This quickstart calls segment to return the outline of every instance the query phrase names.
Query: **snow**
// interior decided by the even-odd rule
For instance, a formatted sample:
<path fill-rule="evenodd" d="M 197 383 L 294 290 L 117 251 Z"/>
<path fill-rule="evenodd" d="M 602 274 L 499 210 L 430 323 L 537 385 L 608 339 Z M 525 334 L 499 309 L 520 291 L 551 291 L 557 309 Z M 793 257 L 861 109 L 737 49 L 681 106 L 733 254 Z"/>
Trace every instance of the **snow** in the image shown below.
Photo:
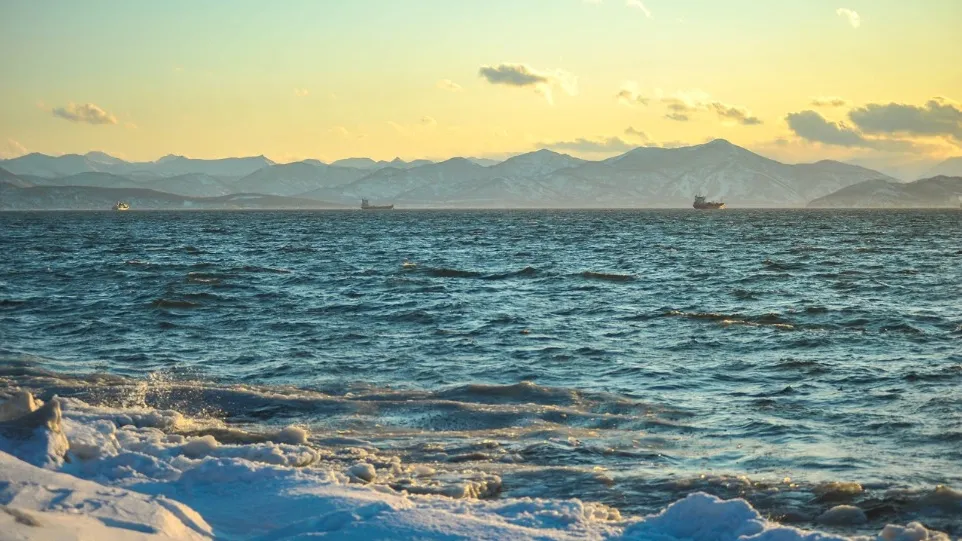
<path fill-rule="evenodd" d="M 856 184 L 873 180 L 895 180 L 875 171 L 834 161 L 792 165 L 779 163 L 719 139 L 703 145 L 675 148 L 639 148 L 607 160 L 592 162 L 546 150 L 528 152 L 491 165 L 457 157 L 436 164 L 425 160 L 378 162 L 365 158 L 340 160 L 328 166 L 313 160 L 278 165 L 263 157 L 198 160 L 172 156 L 145 163 L 103 162 L 76 155 L 55 158 L 34 154 L 2 162 L 12 174 L 34 174 L 52 178 L 48 184 L 111 187 L 144 187 L 185 196 L 208 197 L 250 193 L 300 197 L 353 204 L 363 197 L 377 203 L 395 202 L 408 206 L 452 205 L 456 206 L 665 207 L 688 207 L 695 192 L 726 200 L 732 206 L 800 206 Z"/>
<path fill-rule="evenodd" d="M 27 393 L 17 393 L 0 402 L 0 539 L 281 539 L 314 537 L 342 539 L 536 539 L 759 541 L 834 540 L 842 537 L 784 526 L 764 519 L 749 503 L 741 499 L 725 500 L 697 492 L 648 517 L 625 517 L 607 505 L 577 500 L 478 497 L 496 495 L 501 479 L 489 474 L 460 472 L 460 483 L 443 482 L 445 473 L 425 465 L 408 466 L 393 457 L 358 448 L 349 451 L 354 460 L 349 466 L 332 459 L 333 451 L 312 445 L 310 433 L 300 427 L 288 427 L 262 436 L 169 412 L 138 407 L 119 409 L 92 406 L 73 398 L 56 398 L 44 404 Z M 887 526 L 876 538 L 885 541 L 912 541 L 949 539 L 916 523 L 905 526 Z M 957 506 L 959 493 L 946 488 L 932 494 L 930 505 Z M 826 513 L 849 518 L 862 512 L 840 505 Z M 848 492 L 856 488 L 840 485 L 826 490 Z"/>

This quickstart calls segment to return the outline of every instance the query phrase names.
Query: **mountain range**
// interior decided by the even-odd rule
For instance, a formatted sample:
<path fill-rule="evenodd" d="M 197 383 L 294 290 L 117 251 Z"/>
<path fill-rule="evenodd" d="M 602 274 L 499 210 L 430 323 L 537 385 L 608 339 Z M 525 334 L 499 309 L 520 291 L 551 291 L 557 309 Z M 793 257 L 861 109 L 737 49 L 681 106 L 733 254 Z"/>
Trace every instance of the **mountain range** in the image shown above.
<path fill-rule="evenodd" d="M 281 209 L 301 205 L 312 208 L 355 207 L 362 198 L 378 203 L 393 203 L 401 207 L 689 207 L 696 193 L 723 200 L 731 207 L 799 207 L 844 189 L 869 181 L 898 186 L 898 181 L 874 170 L 830 160 L 806 164 L 782 164 L 721 139 L 704 144 L 677 148 L 640 147 L 606 160 L 590 161 L 545 149 L 523 154 L 499 162 L 474 158 L 453 158 L 439 162 L 351 158 L 326 164 L 314 159 L 280 165 L 262 156 L 205 160 L 169 155 L 152 162 L 129 162 L 98 152 L 53 157 L 36 153 L 0 162 L 0 209 L 61 208 L 106 208 L 123 195 L 110 190 L 135 190 L 127 194 L 133 208 L 255 208 L 259 205 L 278 205 Z"/>
<path fill-rule="evenodd" d="M 962 176 L 950 177 L 944 175 L 906 183 L 894 182 L 881 179 L 871 180 L 846 187 L 831 194 L 811 201 L 808 206 L 814 208 L 962 208 Z"/>
<path fill-rule="evenodd" d="M 952 177 L 962 177 L 962 156 L 946 159 L 928 171 L 924 176 L 925 177 L 947 176 Z"/>

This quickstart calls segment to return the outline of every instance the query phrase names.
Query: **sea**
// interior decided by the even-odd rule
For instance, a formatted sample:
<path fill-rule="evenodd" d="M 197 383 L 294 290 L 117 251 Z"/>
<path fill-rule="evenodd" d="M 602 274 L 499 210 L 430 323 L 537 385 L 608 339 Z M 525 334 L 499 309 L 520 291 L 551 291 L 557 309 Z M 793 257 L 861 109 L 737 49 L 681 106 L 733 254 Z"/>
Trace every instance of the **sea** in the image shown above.
<path fill-rule="evenodd" d="M 526 497 L 571 498 L 604 503 L 629 516 L 654 512 L 694 491 L 745 499 L 769 518 L 808 528 L 834 504 L 863 508 L 868 520 L 834 527 L 844 533 L 877 532 L 880 525 L 920 518 L 929 526 L 962 535 L 962 513 L 950 504 L 962 485 L 962 215 L 958 210 L 677 210 L 521 210 L 0 212 L 0 389 L 26 388 L 47 400 L 55 395 L 106 406 L 169 409 L 255 434 L 294 424 L 310 429 L 310 446 L 327 449 L 364 447 L 407 464 L 424 464 L 444 474 L 438 484 L 480 480 L 458 496 L 485 499 Z"/>

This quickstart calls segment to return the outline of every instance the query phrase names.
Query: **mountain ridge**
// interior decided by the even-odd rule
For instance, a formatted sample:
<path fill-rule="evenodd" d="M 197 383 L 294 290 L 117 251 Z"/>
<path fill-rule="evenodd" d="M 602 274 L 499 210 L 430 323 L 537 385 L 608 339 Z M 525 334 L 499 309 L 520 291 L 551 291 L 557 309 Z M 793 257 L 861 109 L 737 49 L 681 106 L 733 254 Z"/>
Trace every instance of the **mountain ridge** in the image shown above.
<path fill-rule="evenodd" d="M 731 206 L 799 207 L 848 186 L 874 179 L 895 180 L 877 171 L 832 160 L 786 165 L 719 138 L 703 144 L 677 148 L 639 147 L 603 160 L 590 161 L 542 148 L 485 166 L 473 158 L 453 157 L 439 162 L 391 160 L 378 162 L 367 158 L 351 158 L 326 164 L 312 159 L 280 165 L 262 156 L 202 161 L 169 154 L 154 162 L 113 162 L 110 156 L 93 153 L 56 158 L 35 154 L 0 162 L 0 166 L 14 165 L 12 175 L 20 173 L 21 181 L 46 186 L 62 184 L 155 189 L 190 197 L 209 197 L 248 192 L 327 201 L 354 206 L 362 199 L 418 207 L 446 206 L 461 207 L 688 207 L 695 192 L 726 201 Z M 69 166 L 81 167 L 85 176 L 53 175 Z M 145 170 L 143 163 L 154 164 Z"/>
<path fill-rule="evenodd" d="M 950 176 L 941 175 L 908 182 L 893 182 L 881 179 L 871 180 L 848 186 L 825 196 L 812 200 L 807 206 L 811 208 L 962 208 L 962 176 Z"/>

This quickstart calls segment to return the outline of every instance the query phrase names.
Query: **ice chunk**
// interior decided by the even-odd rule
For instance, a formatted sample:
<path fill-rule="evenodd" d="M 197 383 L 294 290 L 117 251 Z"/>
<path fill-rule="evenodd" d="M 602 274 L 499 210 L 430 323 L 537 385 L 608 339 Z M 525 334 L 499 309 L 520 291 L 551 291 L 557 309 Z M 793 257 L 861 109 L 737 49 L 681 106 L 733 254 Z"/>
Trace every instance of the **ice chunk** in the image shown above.
<path fill-rule="evenodd" d="M 162 538 L 194 540 L 212 538 L 213 531 L 200 515 L 185 505 L 160 497 L 153 497 L 117 488 L 108 488 L 93 482 L 81 480 L 66 474 L 44 470 L 25 463 L 4 452 L 0 452 L 0 505 L 6 506 L 5 512 L 0 512 L 0 531 L 12 538 L 47 539 L 143 539 L 148 534 L 155 534 Z"/>
<path fill-rule="evenodd" d="M 886 525 L 878 537 L 879 541 L 951 541 L 948 535 L 940 532 L 927 530 L 921 523 L 913 522 L 904 527 L 893 525 Z"/>
<path fill-rule="evenodd" d="M 367 463 L 358 463 L 348 469 L 348 474 L 354 478 L 369 483 L 374 481 L 377 475 L 375 467 Z"/>
<path fill-rule="evenodd" d="M 279 443 L 296 444 L 307 444 L 309 434 L 306 429 L 294 426 L 288 426 L 277 433 L 273 440 Z"/>
<path fill-rule="evenodd" d="M 864 524 L 868 522 L 868 518 L 862 510 L 852 505 L 837 505 L 821 514 L 815 520 L 820 524 L 828 524 L 834 526 L 842 526 L 858 524 Z"/>
<path fill-rule="evenodd" d="M 62 414 L 59 400 L 55 398 L 34 410 L 24 413 L 24 409 L 40 404 L 28 392 L 26 396 L 20 395 L 12 407 L 7 410 L 8 414 L 20 414 L 20 415 L 0 423 L 0 450 L 8 452 L 34 465 L 54 467 L 62 464 L 69 447 L 67 439 L 62 430 Z"/>
<path fill-rule="evenodd" d="M 180 447 L 182 453 L 189 458 L 199 458 L 211 454 L 219 445 L 216 439 L 210 435 L 206 435 L 201 437 L 192 439 Z"/>
<path fill-rule="evenodd" d="M 866 523 L 868 519 L 864 511 L 858 507 L 849 505 L 838 505 L 822 513 L 816 520 L 819 524 L 834 525 L 854 525 Z"/>
<path fill-rule="evenodd" d="M 835 481 L 818 485 L 814 487 L 813 491 L 819 500 L 825 502 L 849 500 L 858 495 L 863 493 L 863 488 L 859 483 L 851 482 L 839 482 Z"/>
<path fill-rule="evenodd" d="M 34 411 L 40 407 L 42 403 L 34 398 L 30 392 L 24 391 L 19 391 L 14 393 L 4 402 L 0 406 L 0 422 L 14 419 Z"/>

